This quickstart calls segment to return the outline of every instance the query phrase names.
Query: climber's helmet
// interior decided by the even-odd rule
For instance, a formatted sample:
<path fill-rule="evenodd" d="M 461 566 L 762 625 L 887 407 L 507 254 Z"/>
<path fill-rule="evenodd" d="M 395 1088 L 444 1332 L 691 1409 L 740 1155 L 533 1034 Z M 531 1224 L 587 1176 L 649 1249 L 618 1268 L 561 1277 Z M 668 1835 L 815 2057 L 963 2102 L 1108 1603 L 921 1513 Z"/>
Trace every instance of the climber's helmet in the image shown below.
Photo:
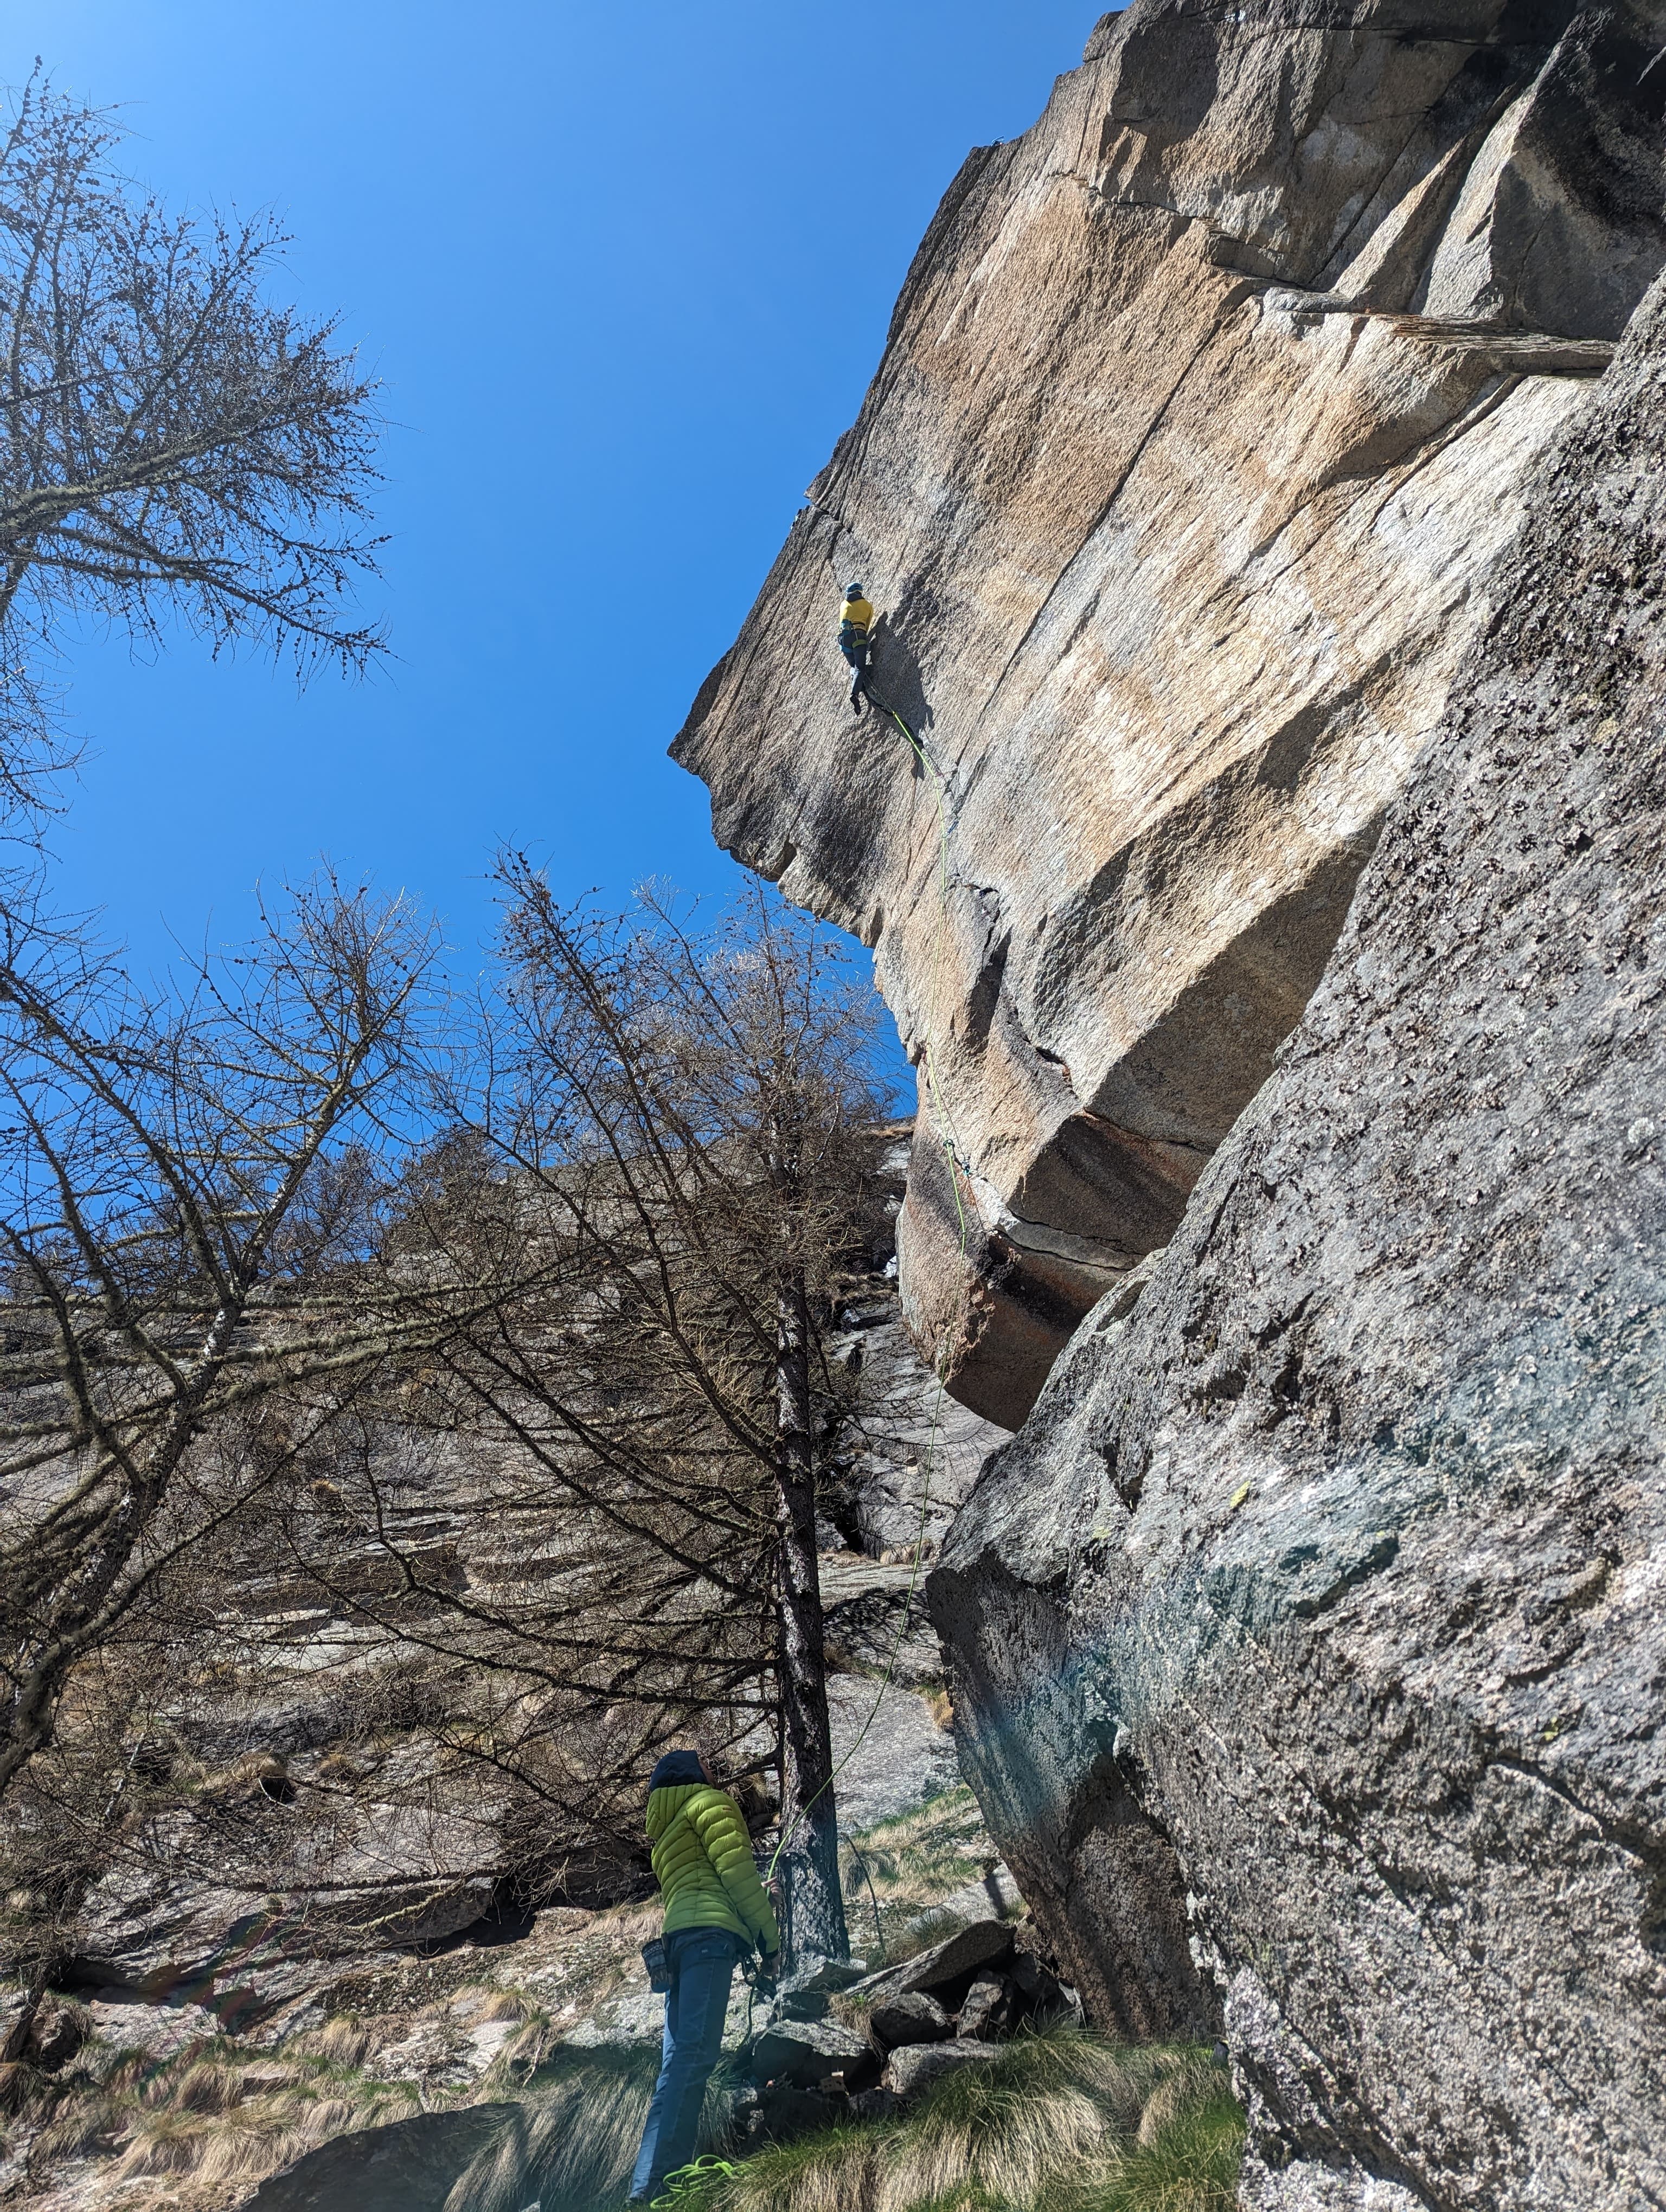
<path fill-rule="evenodd" d="M 844 595 L 848 600 L 854 600 L 863 597 L 863 587 L 860 582 L 853 582 L 847 585 Z"/>

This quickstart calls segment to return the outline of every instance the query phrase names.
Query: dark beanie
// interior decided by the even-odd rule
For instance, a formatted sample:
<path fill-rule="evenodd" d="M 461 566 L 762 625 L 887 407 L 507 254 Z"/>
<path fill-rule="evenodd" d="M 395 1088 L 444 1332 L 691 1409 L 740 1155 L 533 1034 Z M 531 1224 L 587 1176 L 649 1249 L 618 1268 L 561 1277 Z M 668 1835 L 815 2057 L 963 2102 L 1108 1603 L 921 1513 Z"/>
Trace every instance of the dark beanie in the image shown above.
<path fill-rule="evenodd" d="M 698 1753 L 692 1750 L 683 1749 L 670 1752 L 660 1758 L 652 1772 L 649 1786 L 651 1791 L 665 1787 L 705 1783 L 708 1779 Z"/>

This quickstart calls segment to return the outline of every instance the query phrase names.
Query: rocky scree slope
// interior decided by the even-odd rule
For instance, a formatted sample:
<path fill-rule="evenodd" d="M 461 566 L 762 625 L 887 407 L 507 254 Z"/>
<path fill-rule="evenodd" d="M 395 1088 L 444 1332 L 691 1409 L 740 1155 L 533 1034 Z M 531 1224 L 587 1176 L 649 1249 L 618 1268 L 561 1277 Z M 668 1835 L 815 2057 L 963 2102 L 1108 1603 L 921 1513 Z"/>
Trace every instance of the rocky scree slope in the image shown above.
<path fill-rule="evenodd" d="M 921 246 L 862 414 L 816 483 L 738 642 L 706 683 L 673 753 L 710 785 L 720 842 L 869 943 L 909 1050 L 932 1073 L 902 1231 L 902 1285 L 912 1328 L 930 1346 L 951 1338 L 958 1394 L 982 1414 L 1015 1427 L 1077 1321 L 1172 1231 L 1209 1157 L 1263 1079 L 1322 974 L 1383 817 L 1443 713 L 1454 672 L 1500 587 L 1529 469 L 1578 409 L 1665 253 L 1660 166 L 1666 11 L 1658 0 L 1143 0 L 1104 21 L 1031 132 L 970 156 Z M 857 574 L 879 607 L 875 687 L 923 738 L 928 769 L 879 715 L 852 724 L 833 635 L 840 585 Z M 952 1173 L 975 1223 L 964 1268 Z"/>
<path fill-rule="evenodd" d="M 1631 2212 L 1666 2203 L 1666 1468 L 1663 1468 L 1666 1275 L 1666 279 L 1641 307 L 1613 368 L 1528 485 L 1508 603 L 1471 653 L 1419 772 L 1361 882 L 1347 933 L 1278 1070 L 1212 1163 L 1146 1289 L 1107 1298 L 1076 1338 L 1023 1436 L 995 1459 L 957 1524 L 930 1595 L 955 1656 L 963 1753 L 1026 1894 L 1076 1952 L 1089 2003 L 1159 2019 L 1221 1996 L 1225 2033 L 1250 2105 L 1246 2207 Z"/>

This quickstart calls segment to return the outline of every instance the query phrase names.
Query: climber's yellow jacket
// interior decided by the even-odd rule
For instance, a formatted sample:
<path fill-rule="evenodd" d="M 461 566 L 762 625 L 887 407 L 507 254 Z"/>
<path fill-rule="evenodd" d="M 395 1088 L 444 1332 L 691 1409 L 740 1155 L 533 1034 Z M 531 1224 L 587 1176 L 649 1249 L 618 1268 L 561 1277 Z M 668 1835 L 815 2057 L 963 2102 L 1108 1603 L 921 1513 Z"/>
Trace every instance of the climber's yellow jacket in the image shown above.
<path fill-rule="evenodd" d="M 872 626 L 874 617 L 874 611 L 871 603 L 865 598 L 844 600 L 841 608 L 841 623 L 852 624 L 866 633 Z"/>
<path fill-rule="evenodd" d="M 780 1948 L 780 1933 L 769 1901 L 757 1873 L 746 1826 L 736 1803 L 726 1792 L 708 1784 L 682 1784 L 652 1790 L 648 1799 L 646 1826 L 652 1845 L 652 1864 L 662 1893 L 665 1935 L 704 1926 L 727 1929 L 769 1954 Z"/>

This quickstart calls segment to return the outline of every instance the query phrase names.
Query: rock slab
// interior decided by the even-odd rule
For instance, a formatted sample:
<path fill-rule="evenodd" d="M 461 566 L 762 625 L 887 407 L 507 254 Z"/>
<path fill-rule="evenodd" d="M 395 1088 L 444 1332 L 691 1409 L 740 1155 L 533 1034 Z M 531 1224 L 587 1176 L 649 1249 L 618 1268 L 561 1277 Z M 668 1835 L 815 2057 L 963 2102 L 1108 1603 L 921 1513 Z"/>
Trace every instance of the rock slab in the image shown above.
<path fill-rule="evenodd" d="M 921 2095 L 948 2075 L 965 2067 L 990 2062 L 999 2054 L 992 2044 L 959 2041 L 909 2045 L 892 2052 L 880 2085 L 904 2103 Z"/>

